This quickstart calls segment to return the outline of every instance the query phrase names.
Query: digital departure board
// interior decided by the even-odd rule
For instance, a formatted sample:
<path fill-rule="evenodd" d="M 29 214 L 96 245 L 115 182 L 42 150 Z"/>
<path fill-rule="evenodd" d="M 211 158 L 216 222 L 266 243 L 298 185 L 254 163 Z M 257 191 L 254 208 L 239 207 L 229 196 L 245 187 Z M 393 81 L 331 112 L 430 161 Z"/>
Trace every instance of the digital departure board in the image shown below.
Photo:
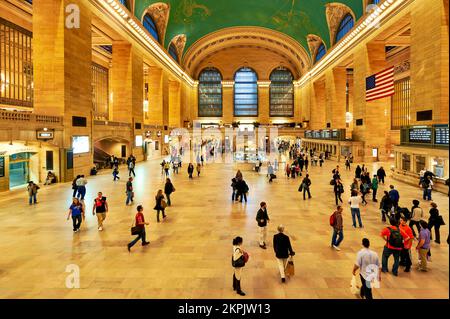
<path fill-rule="evenodd" d="M 333 129 L 332 131 L 331 138 L 334 139 L 339 139 L 340 137 L 340 130 L 336 129 Z"/>
<path fill-rule="evenodd" d="M 432 142 L 432 131 L 431 127 L 413 127 L 409 129 L 409 142 L 412 143 L 416 143 L 431 144 Z"/>
<path fill-rule="evenodd" d="M 305 138 L 312 138 L 313 136 L 312 135 L 312 131 L 310 130 L 306 130 L 305 133 Z"/>
<path fill-rule="evenodd" d="M 321 133 L 321 137 L 324 139 L 329 139 L 331 138 L 331 134 L 330 130 L 322 130 Z"/>
<path fill-rule="evenodd" d="M 435 134 L 434 136 L 435 144 L 442 145 L 448 145 L 449 143 L 449 126 L 447 125 L 435 125 L 434 128 Z"/>
<path fill-rule="evenodd" d="M 320 139 L 322 138 L 321 131 L 319 130 L 314 130 L 313 133 L 313 138 L 316 139 Z"/>

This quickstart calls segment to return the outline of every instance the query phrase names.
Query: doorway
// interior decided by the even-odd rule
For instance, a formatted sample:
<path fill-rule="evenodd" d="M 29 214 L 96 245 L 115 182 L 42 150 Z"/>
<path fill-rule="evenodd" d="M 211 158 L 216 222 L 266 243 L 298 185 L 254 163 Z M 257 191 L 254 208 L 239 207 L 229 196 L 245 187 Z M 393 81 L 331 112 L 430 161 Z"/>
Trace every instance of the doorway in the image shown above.
<path fill-rule="evenodd" d="M 9 161 L 9 180 L 10 188 L 26 185 L 30 179 L 30 160 L 32 153 L 27 152 L 23 153 L 19 153 L 11 155 Z"/>

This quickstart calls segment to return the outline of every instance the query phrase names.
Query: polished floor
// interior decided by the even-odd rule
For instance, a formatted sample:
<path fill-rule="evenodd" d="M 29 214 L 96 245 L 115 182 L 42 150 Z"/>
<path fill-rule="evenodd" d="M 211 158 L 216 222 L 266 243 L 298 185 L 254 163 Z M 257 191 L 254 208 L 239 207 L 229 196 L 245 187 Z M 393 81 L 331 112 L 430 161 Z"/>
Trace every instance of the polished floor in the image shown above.
<path fill-rule="evenodd" d="M 241 298 L 232 291 L 231 242 L 233 237 L 239 235 L 244 238 L 244 248 L 250 253 L 250 260 L 243 272 L 242 286 L 248 298 L 356 298 L 349 290 L 352 267 L 363 236 L 369 238 L 373 248 L 380 256 L 384 242 L 379 234 L 384 225 L 381 221 L 377 203 L 371 203 L 362 209 L 364 229 L 352 229 L 348 204 L 344 204 L 344 239 L 339 252 L 330 248 L 331 229 L 328 218 L 334 207 L 334 196 L 329 182 L 335 162 L 329 161 L 322 167 L 310 167 L 312 199 L 304 202 L 297 190 L 300 180 L 287 179 L 281 172 L 271 185 L 264 175 L 249 171 L 242 172 L 250 188 L 248 204 L 232 203 L 230 181 L 236 170 L 231 164 L 209 164 L 203 170 L 200 178 L 188 179 L 184 165 L 179 175 L 171 176 L 177 191 L 172 196 L 173 206 L 167 209 L 168 219 L 161 223 L 156 223 L 153 199 L 157 189 L 163 188 L 163 180 L 158 160 L 137 164 L 135 186 L 135 204 L 144 204 L 145 216 L 150 223 L 147 232 L 151 245 L 144 247 L 138 243 L 129 254 L 125 246 L 132 238 L 129 231 L 135 212 L 135 206 L 125 206 L 125 169 L 121 170 L 121 181 L 113 182 L 109 171 L 88 179 L 86 203 L 87 216 L 80 232 L 75 234 L 66 218 L 72 192 L 70 183 L 41 187 L 36 206 L 28 206 L 25 189 L 0 194 L 0 298 Z M 447 225 L 441 228 L 442 245 L 432 244 L 432 260 L 429 272 L 400 273 L 398 278 L 388 274 L 382 276 L 381 288 L 374 291 L 374 298 L 449 298 L 449 251 L 447 243 L 448 229 Z M 296 252 L 295 260 L 296 274 L 285 284 L 281 284 L 271 240 L 278 224 L 284 224 Z M 266 251 L 259 248 L 255 217 L 259 204 L 263 200 L 268 203 L 268 212 L 271 219 L 269 226 L 269 246 Z M 96 217 L 92 215 L 92 202 L 97 192 L 101 190 L 108 199 L 110 209 L 103 232 L 98 232 Z M 412 199 L 421 198 L 421 189 L 388 179 L 386 185 L 380 187 L 379 193 L 392 182 L 400 191 L 402 206 L 411 206 Z M 80 288 L 66 288 L 66 266 L 76 264 L 80 270 Z M 446 195 L 435 193 L 433 197 L 448 225 L 449 203 Z M 353 167 L 351 172 L 342 171 L 345 187 L 344 200 L 348 198 L 348 190 L 353 174 Z M 417 254 L 413 251 L 413 262 L 417 264 Z M 369 170 L 374 171 L 377 164 L 371 165 Z M 423 203 L 424 208 L 429 209 L 429 203 Z"/>

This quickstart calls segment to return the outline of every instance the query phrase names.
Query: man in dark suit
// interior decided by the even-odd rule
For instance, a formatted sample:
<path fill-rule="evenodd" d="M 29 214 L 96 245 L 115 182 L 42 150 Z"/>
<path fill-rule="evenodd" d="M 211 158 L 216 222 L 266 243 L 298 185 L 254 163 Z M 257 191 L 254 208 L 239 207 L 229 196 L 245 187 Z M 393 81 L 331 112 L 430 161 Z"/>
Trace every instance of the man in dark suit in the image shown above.
<path fill-rule="evenodd" d="M 278 234 L 274 235 L 273 242 L 274 251 L 276 256 L 281 277 L 281 280 L 284 284 L 285 280 L 285 269 L 289 256 L 294 256 L 295 254 L 292 248 L 289 237 L 284 234 L 284 225 L 280 225 L 278 228 Z"/>
<path fill-rule="evenodd" d="M 266 243 L 265 243 L 267 235 L 267 224 L 269 220 L 269 217 L 267 211 L 267 205 L 264 201 L 260 203 L 260 208 L 257 213 L 256 218 L 258 225 L 259 230 L 260 238 L 259 246 L 263 249 L 266 249 Z"/>

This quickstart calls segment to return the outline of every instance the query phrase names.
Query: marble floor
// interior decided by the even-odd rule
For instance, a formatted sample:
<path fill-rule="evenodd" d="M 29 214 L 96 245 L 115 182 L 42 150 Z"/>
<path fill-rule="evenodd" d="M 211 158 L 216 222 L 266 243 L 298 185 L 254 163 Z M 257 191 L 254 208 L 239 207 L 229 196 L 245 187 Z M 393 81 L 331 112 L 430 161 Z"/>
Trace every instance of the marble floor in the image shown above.
<path fill-rule="evenodd" d="M 87 214 L 80 233 L 72 233 L 71 221 L 65 221 L 72 191 L 70 183 L 41 187 L 37 205 L 29 207 L 25 190 L 17 190 L 0 194 L 0 298 L 242 298 L 232 291 L 231 239 L 240 234 L 244 239 L 244 248 L 250 253 L 250 260 L 243 272 L 242 286 L 248 298 L 304 298 L 308 299 L 357 298 L 349 290 L 352 268 L 363 237 L 369 238 L 375 251 L 380 255 L 384 244 L 379 234 L 385 225 L 381 222 L 377 203 L 370 203 L 362 209 L 364 229 L 352 229 L 348 203 L 344 205 L 344 224 L 345 238 L 339 252 L 330 248 L 331 228 L 329 224 L 329 216 L 335 207 L 333 190 L 329 183 L 332 169 L 337 163 L 329 160 L 323 167 L 310 167 L 312 199 L 304 201 L 298 192 L 299 179 L 287 179 L 281 171 L 273 183 L 269 184 L 264 174 L 247 171 L 242 172 L 250 188 L 248 204 L 231 203 L 230 179 L 235 175 L 235 168 L 230 164 L 209 164 L 204 168 L 200 178 L 188 179 L 184 165 L 179 175 L 171 176 L 176 190 L 173 196 L 173 206 L 167 209 L 168 219 L 158 225 L 153 207 L 156 190 L 163 187 L 163 181 L 158 160 L 137 164 L 135 184 L 135 204 L 143 204 L 146 219 L 151 223 L 146 232 L 151 245 L 143 247 L 138 243 L 129 254 L 125 246 L 132 238 L 129 233 L 136 206 L 125 206 L 125 169 L 121 170 L 122 179 L 114 183 L 109 171 L 88 179 L 86 202 Z M 422 273 L 414 270 L 410 273 L 399 272 L 399 278 L 388 274 L 382 276 L 381 288 L 374 291 L 374 298 L 449 298 L 449 251 L 447 243 L 448 229 L 447 225 L 441 228 L 442 245 L 432 244 L 432 260 L 429 273 Z M 285 284 L 281 284 L 271 242 L 278 224 L 284 224 L 296 252 L 295 261 L 296 274 Z M 255 215 L 262 200 L 268 202 L 268 212 L 271 219 L 269 226 L 269 245 L 267 251 L 259 248 Z M 92 215 L 92 201 L 98 191 L 102 191 L 108 199 L 110 209 L 103 232 L 98 232 L 96 217 Z M 388 179 L 386 185 L 380 187 L 379 194 L 391 183 L 396 185 L 401 195 L 400 205 L 410 207 L 412 199 L 421 198 L 421 189 Z M 448 225 L 449 202 L 446 195 L 435 193 L 433 197 Z M 66 288 L 66 282 L 71 275 L 69 265 L 79 266 L 80 288 Z M 353 167 L 351 172 L 342 171 L 345 188 L 344 204 L 349 195 L 348 190 L 353 174 Z M 413 262 L 417 264 L 417 254 L 413 251 Z M 372 173 L 379 164 L 370 164 Z M 429 203 L 423 203 L 422 207 L 429 209 Z"/>

